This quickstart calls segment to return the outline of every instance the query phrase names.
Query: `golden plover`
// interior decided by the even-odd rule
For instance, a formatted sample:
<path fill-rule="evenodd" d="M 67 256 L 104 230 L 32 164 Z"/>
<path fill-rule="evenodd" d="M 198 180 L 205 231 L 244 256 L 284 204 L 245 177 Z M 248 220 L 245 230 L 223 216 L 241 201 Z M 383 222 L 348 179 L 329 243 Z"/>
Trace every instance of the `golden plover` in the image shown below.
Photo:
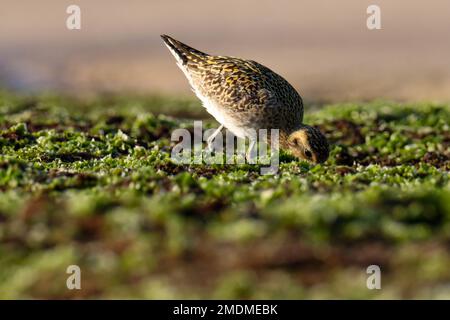
<path fill-rule="evenodd" d="M 222 125 L 208 140 L 209 147 L 217 134 L 225 127 L 238 137 L 250 139 L 250 151 L 254 146 L 256 139 L 254 132 L 260 129 L 279 129 L 279 143 L 281 148 L 289 150 L 296 157 L 316 163 L 321 163 L 327 160 L 329 153 L 329 147 L 326 139 L 322 133 L 314 127 L 303 124 L 303 104 L 300 95 L 284 78 L 257 62 L 233 57 L 208 55 L 166 35 L 161 35 L 163 40 L 175 58 L 178 65 L 187 78 L 193 90 L 203 103 L 204 107 Z"/>

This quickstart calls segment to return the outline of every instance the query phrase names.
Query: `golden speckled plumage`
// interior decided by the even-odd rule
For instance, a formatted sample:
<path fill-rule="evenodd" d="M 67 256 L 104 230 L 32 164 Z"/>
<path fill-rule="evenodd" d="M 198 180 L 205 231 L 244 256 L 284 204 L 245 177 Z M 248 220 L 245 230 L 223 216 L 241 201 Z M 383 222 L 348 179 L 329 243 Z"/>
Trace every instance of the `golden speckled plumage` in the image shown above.
<path fill-rule="evenodd" d="M 280 129 L 280 137 L 285 137 L 302 127 L 303 113 L 303 105 L 301 97 L 293 87 L 283 78 L 268 68 L 254 61 L 231 57 L 210 55 L 188 46 L 166 35 L 162 35 L 163 40 L 176 59 L 178 65 L 188 79 L 193 90 L 202 101 L 206 109 L 223 125 L 239 137 L 244 137 L 248 136 L 246 129 Z"/>

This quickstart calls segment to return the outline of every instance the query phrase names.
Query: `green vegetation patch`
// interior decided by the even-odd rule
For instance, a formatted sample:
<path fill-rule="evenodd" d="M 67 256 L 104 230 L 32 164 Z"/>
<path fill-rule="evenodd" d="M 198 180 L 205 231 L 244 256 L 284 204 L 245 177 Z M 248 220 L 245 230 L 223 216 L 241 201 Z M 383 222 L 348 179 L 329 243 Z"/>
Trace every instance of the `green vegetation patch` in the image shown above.
<path fill-rule="evenodd" d="M 450 297 L 449 241 L 450 237 L 450 106 L 443 104 L 401 104 L 378 101 L 370 103 L 326 105 L 316 110 L 306 107 L 306 122 L 316 124 L 326 135 L 332 145 L 330 159 L 323 165 L 313 166 L 282 153 L 278 175 L 261 176 L 257 165 L 178 165 L 171 162 L 171 132 L 177 128 L 193 129 L 193 119 L 206 118 L 208 127 L 218 126 L 195 100 L 158 97 L 100 97 L 86 101 L 51 95 L 29 97 L 2 92 L 0 98 L 0 298 L 102 297 L 109 298 L 347 298 Z M 366 268 L 371 264 L 379 264 L 383 273 L 383 290 L 374 292 L 366 288 Z M 82 291 L 66 289 L 66 267 L 73 263 L 82 268 Z"/>

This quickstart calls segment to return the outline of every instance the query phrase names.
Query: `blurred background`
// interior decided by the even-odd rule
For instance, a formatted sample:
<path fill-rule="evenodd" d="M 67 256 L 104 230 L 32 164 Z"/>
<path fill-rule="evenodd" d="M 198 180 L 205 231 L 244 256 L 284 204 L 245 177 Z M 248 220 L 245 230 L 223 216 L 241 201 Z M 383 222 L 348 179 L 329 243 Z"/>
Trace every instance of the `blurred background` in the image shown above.
<path fill-rule="evenodd" d="M 101 92 L 164 93 L 189 95 L 190 88 L 159 37 L 163 32 L 208 53 L 243 57 L 258 61 L 284 76 L 310 101 L 366 100 L 376 98 L 414 101 L 419 100 L 450 101 L 450 42 L 448 38 L 450 27 L 450 2 L 446 0 L 434 0 L 425 5 L 422 1 L 348 0 L 337 2 L 328 0 L 276 1 L 261 0 L 214 2 L 203 0 L 180 1 L 142 0 L 123 1 L 117 0 L 42 0 L 38 1 L 2 0 L 0 14 L 0 86 L 25 91 L 47 90 L 89 95 Z M 381 6 L 382 30 L 368 30 L 366 26 L 366 9 L 371 3 Z M 71 30 L 66 29 L 67 8 L 71 3 L 81 6 L 82 30 Z"/>
<path fill-rule="evenodd" d="M 188 0 L 38 0 L 0 0 L 0 299 L 35 298 L 151 298 L 282 299 L 315 298 L 423 298 L 450 299 L 450 18 L 450 1 L 364 0 L 232 0 L 224 1 Z M 256 60 L 282 75 L 299 90 L 308 106 L 304 122 L 318 126 L 331 142 L 331 156 L 326 165 L 313 167 L 282 153 L 279 176 L 260 176 L 256 166 L 174 165 L 170 160 L 172 147 L 171 132 L 182 127 L 194 132 L 192 119 L 204 119 L 204 129 L 218 126 L 193 94 L 159 35 L 165 33 L 210 54 L 229 55 Z M 368 290 L 366 267 L 373 264 L 381 266 L 383 290 Z M 78 265 L 82 270 L 82 290 L 67 290 L 67 266 Z M 67 7 L 74 4 L 81 6 L 81 31 L 66 29 Z M 381 6 L 381 30 L 367 30 L 367 9 L 372 3 Z"/>

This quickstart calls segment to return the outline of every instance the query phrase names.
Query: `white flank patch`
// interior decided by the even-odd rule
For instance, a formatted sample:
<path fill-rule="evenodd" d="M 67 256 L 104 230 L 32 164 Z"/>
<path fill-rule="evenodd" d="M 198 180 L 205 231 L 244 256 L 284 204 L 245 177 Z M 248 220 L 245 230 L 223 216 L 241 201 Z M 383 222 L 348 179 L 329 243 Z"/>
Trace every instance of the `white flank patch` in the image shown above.
<path fill-rule="evenodd" d="M 238 121 L 237 121 L 226 112 L 225 108 L 219 105 L 210 99 L 202 95 L 194 88 L 194 91 L 199 99 L 201 100 L 205 108 L 219 123 L 223 125 L 229 130 L 236 136 L 240 138 L 244 138 L 249 136 L 250 134 L 246 128 L 239 125 Z"/>

